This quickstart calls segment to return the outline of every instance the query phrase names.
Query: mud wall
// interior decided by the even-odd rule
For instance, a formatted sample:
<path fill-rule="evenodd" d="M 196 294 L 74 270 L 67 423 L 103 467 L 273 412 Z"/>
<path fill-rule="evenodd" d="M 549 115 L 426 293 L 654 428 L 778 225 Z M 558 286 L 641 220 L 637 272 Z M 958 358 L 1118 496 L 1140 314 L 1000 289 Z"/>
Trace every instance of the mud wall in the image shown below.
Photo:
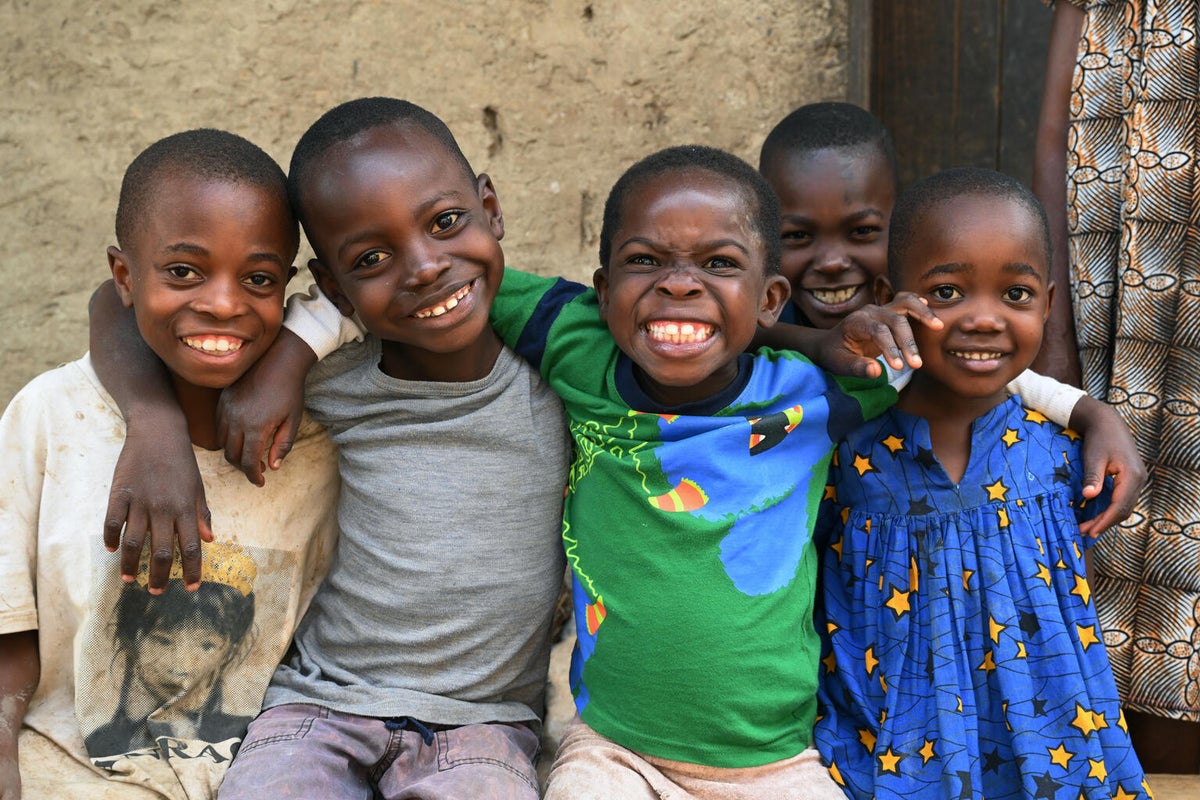
<path fill-rule="evenodd" d="M 123 168 L 148 143 L 175 131 L 204 126 L 227 128 L 254 140 L 286 166 L 294 141 L 323 110 L 352 97 L 380 94 L 409 98 L 443 116 L 475 167 L 492 175 L 505 209 L 509 264 L 582 279 L 593 270 L 602 203 L 613 180 L 630 162 L 665 145 L 694 142 L 723 147 L 751 160 L 773 122 L 799 103 L 844 97 L 847 79 L 847 0 L 697 0 L 635 3 L 610 0 L 518 0 L 436 4 L 397 0 L 131 1 L 24 0 L 0 3 L 0 158 L 4 179 L 0 186 L 0 317 L 6 337 L 0 347 L 0 404 L 34 375 L 86 350 L 86 300 L 107 273 L 104 248 L 115 241 L 111 225 Z"/>

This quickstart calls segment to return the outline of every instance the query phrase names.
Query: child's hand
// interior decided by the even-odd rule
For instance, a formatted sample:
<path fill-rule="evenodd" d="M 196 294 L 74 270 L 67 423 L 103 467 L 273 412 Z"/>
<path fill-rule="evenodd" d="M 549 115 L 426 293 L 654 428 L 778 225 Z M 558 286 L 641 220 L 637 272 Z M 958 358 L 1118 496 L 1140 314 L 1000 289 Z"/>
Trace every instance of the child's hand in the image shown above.
<path fill-rule="evenodd" d="M 261 487 L 265 482 L 264 472 L 268 464 L 273 471 L 279 469 L 293 445 L 303 416 L 305 375 L 316 360 L 316 354 L 297 336 L 285 327 L 270 348 L 237 382 L 223 391 L 218 408 L 218 444 L 224 448 L 226 459 L 241 470 L 252 483 Z"/>
<path fill-rule="evenodd" d="M 190 591 L 198 588 L 201 578 L 201 539 L 212 542 L 211 516 L 186 425 L 180 431 L 177 414 L 152 415 L 144 412 L 131 418 L 124 445 L 115 468 L 104 525 L 104 543 L 111 552 L 121 546 L 121 576 L 128 583 L 136 578 L 142 551 L 149 531 L 151 549 L 148 587 L 153 595 L 165 591 L 174 558 L 174 548 L 178 540 L 185 584 Z"/>
<path fill-rule="evenodd" d="M 895 369 L 902 369 L 906 364 L 915 369 L 920 367 L 921 360 L 909 321 L 913 319 L 935 330 L 942 328 L 943 324 L 918 296 L 909 292 L 900 292 L 885 306 L 867 305 L 851 313 L 829 332 L 822 342 L 817 363 L 834 373 L 874 378 L 880 374 L 881 368 L 875 358 L 880 355 Z"/>
<path fill-rule="evenodd" d="M 1138 452 L 1132 435 L 1124 421 L 1112 407 L 1091 397 L 1084 397 L 1077 402 L 1071 416 L 1071 427 L 1082 435 L 1084 468 L 1083 497 L 1091 500 L 1101 492 L 1106 474 L 1114 477 L 1114 487 L 1110 504 L 1097 516 L 1079 525 L 1081 533 L 1094 538 L 1110 527 L 1119 523 L 1128 517 L 1147 479 L 1147 471 Z"/>

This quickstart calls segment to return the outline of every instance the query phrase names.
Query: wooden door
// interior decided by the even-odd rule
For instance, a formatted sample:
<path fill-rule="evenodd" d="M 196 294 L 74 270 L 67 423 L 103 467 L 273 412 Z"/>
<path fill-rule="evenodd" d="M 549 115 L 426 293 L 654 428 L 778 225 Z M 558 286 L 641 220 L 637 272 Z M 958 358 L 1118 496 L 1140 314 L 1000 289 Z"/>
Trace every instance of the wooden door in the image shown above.
<path fill-rule="evenodd" d="M 859 94 L 867 94 L 866 104 L 883 122 L 894 136 L 901 184 L 952 166 L 981 166 L 1001 170 L 1029 183 L 1032 176 L 1033 146 L 1052 11 L 1037 0 L 852 0 L 852 66 L 858 52 Z M 851 99 L 856 91 L 852 76 Z"/>

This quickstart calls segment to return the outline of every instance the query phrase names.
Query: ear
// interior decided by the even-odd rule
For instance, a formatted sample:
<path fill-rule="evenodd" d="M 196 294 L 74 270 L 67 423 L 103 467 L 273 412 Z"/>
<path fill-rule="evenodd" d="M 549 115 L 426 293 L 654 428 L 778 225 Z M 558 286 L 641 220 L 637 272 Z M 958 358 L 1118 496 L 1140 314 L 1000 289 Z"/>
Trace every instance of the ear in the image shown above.
<path fill-rule="evenodd" d="M 606 321 L 608 306 L 609 277 L 607 268 L 601 267 L 596 269 L 593 275 L 593 285 L 597 295 L 599 306 L 599 315 L 602 321 Z"/>
<path fill-rule="evenodd" d="M 874 289 L 875 303 L 878 305 L 883 305 L 889 302 L 894 298 L 896 294 L 888 276 L 882 274 L 875 277 L 873 288 Z"/>
<path fill-rule="evenodd" d="M 1043 324 L 1047 321 L 1052 309 L 1053 305 L 1056 288 L 1056 285 L 1054 281 L 1049 281 L 1047 288 L 1047 299 L 1043 316 Z"/>
<path fill-rule="evenodd" d="M 132 309 L 133 301 L 132 270 L 127 256 L 121 250 L 114 246 L 109 246 L 106 251 L 108 261 L 117 292 L 124 306 Z"/>
<path fill-rule="evenodd" d="M 777 321 L 785 305 L 790 298 L 790 282 L 783 276 L 777 273 L 773 273 L 766 276 L 763 287 L 757 321 L 759 327 L 766 328 L 772 327 Z"/>
<path fill-rule="evenodd" d="M 498 197 L 490 177 L 485 173 L 481 173 L 477 179 L 477 184 L 480 200 L 487 215 L 490 227 L 497 241 L 503 239 L 504 233 L 504 223 L 503 214 Z"/>
<path fill-rule="evenodd" d="M 316 280 L 322 293 L 331 300 L 342 314 L 347 317 L 352 317 L 355 312 L 352 305 L 341 289 L 331 271 L 316 258 L 308 260 L 308 268 Z"/>

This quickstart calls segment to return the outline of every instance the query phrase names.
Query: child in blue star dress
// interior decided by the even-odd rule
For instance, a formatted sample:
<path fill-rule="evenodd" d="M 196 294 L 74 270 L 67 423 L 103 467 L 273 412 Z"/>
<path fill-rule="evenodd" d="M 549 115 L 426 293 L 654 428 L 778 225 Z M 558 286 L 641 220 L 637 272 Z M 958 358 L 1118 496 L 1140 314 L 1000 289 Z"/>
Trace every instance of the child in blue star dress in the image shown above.
<path fill-rule="evenodd" d="M 1141 767 L 1130 745 L 1085 573 L 1079 522 L 1098 504 L 1083 497 L 1078 437 L 1008 395 L 1004 386 L 1037 355 L 1053 288 L 1048 276 L 1049 244 L 1044 211 L 1029 191 L 1014 179 L 988 170 L 962 169 L 940 173 L 913 186 L 899 200 L 891 221 L 888 290 L 918 293 L 945 324 L 940 330 L 914 326 L 923 364 L 892 410 L 858 429 L 839 445 L 826 492 L 823 561 L 824 645 L 816 742 L 835 779 L 853 798 L 1140 798 L 1148 795 Z"/>

